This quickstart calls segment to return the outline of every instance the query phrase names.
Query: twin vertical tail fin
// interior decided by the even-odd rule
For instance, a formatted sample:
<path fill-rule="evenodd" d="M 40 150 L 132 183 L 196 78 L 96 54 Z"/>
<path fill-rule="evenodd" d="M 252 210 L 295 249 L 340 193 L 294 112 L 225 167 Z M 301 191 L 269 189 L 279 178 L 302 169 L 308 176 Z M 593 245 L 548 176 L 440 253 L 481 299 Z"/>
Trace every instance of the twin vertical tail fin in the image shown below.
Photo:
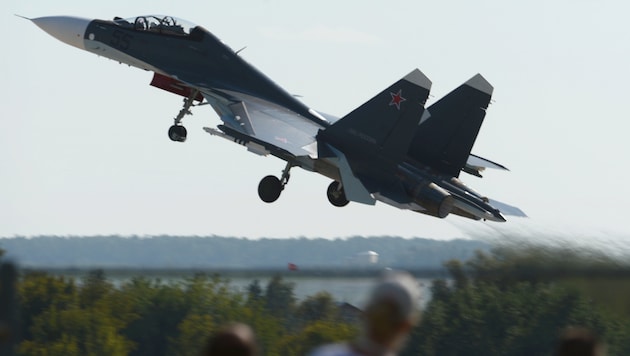
<path fill-rule="evenodd" d="M 468 158 L 486 114 L 486 110 L 490 102 L 493 88 L 481 75 L 477 74 L 465 83 L 448 94 L 427 109 L 420 125 L 415 128 L 415 133 L 409 148 L 409 156 L 442 172 L 458 177 L 460 170 L 465 167 Z"/>
<path fill-rule="evenodd" d="M 370 155 L 376 153 L 380 156 L 393 161 L 401 161 L 405 157 L 415 129 L 424 111 L 424 105 L 428 96 L 432 82 L 420 71 L 416 69 L 326 129 L 319 133 L 318 138 L 336 147 L 345 153 L 351 155 Z"/>

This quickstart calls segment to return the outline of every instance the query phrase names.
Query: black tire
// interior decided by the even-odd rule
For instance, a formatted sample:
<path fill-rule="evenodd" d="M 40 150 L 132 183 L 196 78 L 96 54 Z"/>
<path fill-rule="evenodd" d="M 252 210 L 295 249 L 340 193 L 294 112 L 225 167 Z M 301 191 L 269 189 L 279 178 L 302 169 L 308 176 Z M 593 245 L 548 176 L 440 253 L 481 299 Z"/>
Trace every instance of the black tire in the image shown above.
<path fill-rule="evenodd" d="M 185 127 L 180 125 L 173 125 L 169 128 L 168 133 L 168 135 L 171 140 L 175 142 L 185 142 L 187 137 L 187 131 Z"/>
<path fill-rule="evenodd" d="M 328 187 L 327 191 L 327 195 L 329 202 L 333 205 L 337 207 L 341 207 L 346 206 L 349 202 L 346 197 L 343 187 L 339 188 L 340 183 L 334 180 Z"/>
<path fill-rule="evenodd" d="M 258 188 L 258 194 L 262 201 L 269 203 L 276 201 L 279 197 L 283 188 L 281 183 L 279 179 L 274 176 L 270 175 L 263 178 L 260 182 Z"/>

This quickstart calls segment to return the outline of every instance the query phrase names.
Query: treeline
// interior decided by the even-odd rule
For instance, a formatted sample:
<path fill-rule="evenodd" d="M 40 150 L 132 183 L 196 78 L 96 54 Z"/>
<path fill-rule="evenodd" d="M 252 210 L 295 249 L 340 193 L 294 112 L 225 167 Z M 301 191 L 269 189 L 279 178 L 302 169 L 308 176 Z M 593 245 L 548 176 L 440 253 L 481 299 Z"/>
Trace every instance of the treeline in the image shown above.
<path fill-rule="evenodd" d="M 252 240 L 241 238 L 177 236 L 131 237 L 109 236 L 75 237 L 42 236 L 30 238 L 21 237 L 0 239 L 0 247 L 8 251 L 8 256 L 24 267 L 63 268 L 73 267 L 80 268 L 91 267 L 114 268 L 218 268 L 227 269 L 260 268 L 281 268 L 292 262 L 301 267 L 346 266 L 353 264 L 358 253 L 370 251 L 379 253 L 379 266 L 409 268 L 439 268 L 444 261 L 451 259 L 467 259 L 473 256 L 475 250 L 489 250 L 489 245 L 480 241 L 462 240 L 442 241 L 418 238 L 406 239 L 395 237 L 356 237 L 334 240 L 319 238 L 264 239 Z"/>
<path fill-rule="evenodd" d="M 217 276 L 196 275 L 180 283 L 165 284 L 139 277 L 115 288 L 99 270 L 92 272 L 78 284 L 72 279 L 40 273 L 28 273 L 19 283 L 19 302 L 22 341 L 17 347 L 19 355 L 198 355 L 209 335 L 230 321 L 245 322 L 253 327 L 264 354 L 275 355 L 301 355 L 313 342 L 308 343 L 312 335 L 317 335 L 318 342 L 351 337 L 356 334 L 356 314 L 346 312 L 335 303 L 330 295 L 323 292 L 299 302 L 294 297 L 292 284 L 275 277 L 264 287 L 254 280 L 244 292 L 231 288 L 229 282 Z"/>
<path fill-rule="evenodd" d="M 277 276 L 264 286 L 254 280 L 244 291 L 231 288 L 229 281 L 216 276 L 196 275 L 182 282 L 168 283 L 137 277 L 117 287 L 113 286 L 102 272 L 94 271 L 81 281 L 34 272 L 23 275 L 18 284 L 22 342 L 18 346 L 19 355 L 197 355 L 208 335 L 227 322 L 238 321 L 252 325 L 265 355 L 302 355 L 319 344 L 355 337 L 358 332 L 359 315 L 352 306 L 338 304 L 325 292 L 297 301 L 293 293 L 294 285 Z M 611 355 L 630 355 L 630 276 L 627 269 L 603 258 L 533 249 L 522 251 L 495 249 L 491 253 L 479 252 L 466 262 L 452 260 L 447 263 L 449 278 L 435 280 L 432 284 L 433 297 L 424 310 L 421 323 L 413 331 L 403 355 L 444 355 L 477 354 L 500 355 L 550 355 L 560 330 L 568 326 L 587 327 L 603 338 Z M 587 270 L 595 270 L 596 274 L 583 274 Z"/>
<path fill-rule="evenodd" d="M 551 354 L 560 331 L 567 327 L 585 327 L 601 337 L 606 342 L 609 355 L 630 355 L 630 265 L 623 265 L 600 254 L 587 254 L 569 250 L 531 248 L 523 249 L 497 248 L 489 254 L 481 252 L 465 263 L 455 260 L 446 263 L 451 279 L 434 281 L 432 285 L 433 298 L 425 310 L 422 324 L 414 330 L 406 355 L 453 355 L 476 354 L 499 355 L 540 355 Z"/>

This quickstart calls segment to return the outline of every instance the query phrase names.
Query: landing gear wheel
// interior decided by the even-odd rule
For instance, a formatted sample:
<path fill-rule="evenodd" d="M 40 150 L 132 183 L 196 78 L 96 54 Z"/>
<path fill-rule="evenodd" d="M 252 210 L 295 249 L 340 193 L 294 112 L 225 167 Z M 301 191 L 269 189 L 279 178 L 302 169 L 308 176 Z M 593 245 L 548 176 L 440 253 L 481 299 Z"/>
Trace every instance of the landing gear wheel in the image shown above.
<path fill-rule="evenodd" d="M 185 142 L 187 137 L 187 131 L 185 127 L 180 125 L 173 125 L 169 128 L 168 133 L 168 135 L 171 140 L 177 142 Z"/>
<path fill-rule="evenodd" d="M 345 195 L 345 191 L 338 181 L 333 181 L 329 186 L 327 190 L 327 195 L 329 202 L 333 205 L 337 207 L 341 207 L 346 206 L 349 202 Z"/>
<path fill-rule="evenodd" d="M 278 199 L 283 189 L 283 186 L 278 178 L 274 176 L 270 175 L 263 178 L 260 182 L 258 188 L 258 194 L 261 199 L 262 200 L 267 203 L 272 203 Z"/>

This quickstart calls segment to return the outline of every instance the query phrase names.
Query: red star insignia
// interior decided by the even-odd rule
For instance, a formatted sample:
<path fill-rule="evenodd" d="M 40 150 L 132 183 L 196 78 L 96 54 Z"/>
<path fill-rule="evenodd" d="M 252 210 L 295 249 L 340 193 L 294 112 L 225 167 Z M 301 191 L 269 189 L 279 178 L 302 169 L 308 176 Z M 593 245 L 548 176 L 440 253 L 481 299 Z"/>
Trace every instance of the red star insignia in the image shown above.
<path fill-rule="evenodd" d="M 390 94 L 392 98 L 390 104 L 389 102 L 389 106 L 395 105 L 398 110 L 400 109 L 400 104 L 405 101 L 406 101 L 406 99 L 402 97 L 401 92 L 403 90 L 399 89 L 397 93 L 390 92 Z"/>

